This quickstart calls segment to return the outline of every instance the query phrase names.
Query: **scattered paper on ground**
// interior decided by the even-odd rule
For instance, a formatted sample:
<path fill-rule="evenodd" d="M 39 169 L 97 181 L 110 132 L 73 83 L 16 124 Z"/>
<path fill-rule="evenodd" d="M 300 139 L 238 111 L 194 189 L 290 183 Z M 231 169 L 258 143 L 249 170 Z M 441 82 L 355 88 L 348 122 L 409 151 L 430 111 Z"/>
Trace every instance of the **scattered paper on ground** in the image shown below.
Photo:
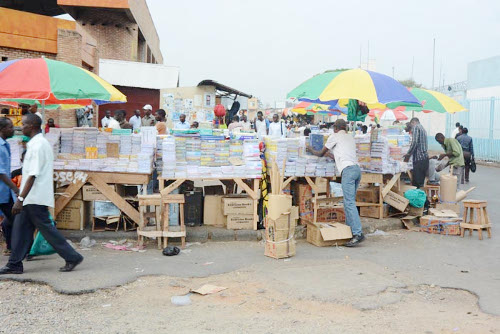
<path fill-rule="evenodd" d="M 191 290 L 192 292 L 197 293 L 201 295 L 213 294 L 227 289 L 226 287 L 221 287 L 209 284 L 207 284 L 195 290 Z"/>

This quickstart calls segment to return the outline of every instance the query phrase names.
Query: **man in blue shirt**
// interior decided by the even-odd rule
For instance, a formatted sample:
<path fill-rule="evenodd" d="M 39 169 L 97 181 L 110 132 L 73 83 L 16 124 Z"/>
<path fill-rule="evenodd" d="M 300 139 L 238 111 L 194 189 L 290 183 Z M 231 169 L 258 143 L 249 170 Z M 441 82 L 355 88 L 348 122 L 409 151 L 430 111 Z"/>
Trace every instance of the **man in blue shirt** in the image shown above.
<path fill-rule="evenodd" d="M 15 184 L 11 181 L 11 155 L 9 143 L 5 140 L 12 137 L 14 133 L 14 129 L 12 121 L 8 118 L 2 116 L 0 119 L 0 209 L 5 218 L 2 222 L 2 231 L 6 241 L 7 248 L 6 253 L 9 253 L 11 249 L 11 235 L 13 219 L 12 210 L 14 200 L 19 193 L 19 190 Z"/>

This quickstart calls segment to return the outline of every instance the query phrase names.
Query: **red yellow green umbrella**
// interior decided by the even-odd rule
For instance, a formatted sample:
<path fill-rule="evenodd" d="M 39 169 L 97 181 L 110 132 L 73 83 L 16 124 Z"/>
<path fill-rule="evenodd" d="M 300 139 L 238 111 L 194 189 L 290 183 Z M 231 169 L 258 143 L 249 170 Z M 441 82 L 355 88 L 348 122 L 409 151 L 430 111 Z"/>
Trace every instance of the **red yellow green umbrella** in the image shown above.
<path fill-rule="evenodd" d="M 0 99 L 26 99 L 42 101 L 46 104 L 90 104 L 92 100 L 98 104 L 109 102 L 126 102 L 126 96 L 110 84 L 93 73 L 81 68 L 64 62 L 41 58 L 19 59 L 0 63 Z"/>

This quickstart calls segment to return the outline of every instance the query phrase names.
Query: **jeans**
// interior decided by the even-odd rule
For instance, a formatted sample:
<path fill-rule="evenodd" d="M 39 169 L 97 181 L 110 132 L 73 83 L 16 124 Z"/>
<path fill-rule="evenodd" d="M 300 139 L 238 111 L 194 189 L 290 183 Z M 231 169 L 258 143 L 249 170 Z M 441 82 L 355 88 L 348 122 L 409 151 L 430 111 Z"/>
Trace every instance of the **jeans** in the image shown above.
<path fill-rule="evenodd" d="M 346 222 L 351 228 L 353 236 L 362 234 L 362 229 L 359 215 L 358 210 L 356 206 L 356 193 L 359 186 L 361 177 L 361 173 L 360 169 L 358 165 L 352 165 L 343 169 L 342 174 L 341 183 L 344 199 L 343 197 L 345 215 L 346 217 Z"/>
<path fill-rule="evenodd" d="M 12 252 L 7 265 L 10 268 L 23 270 L 23 266 L 22 262 L 30 250 L 33 240 L 33 235 L 36 227 L 46 240 L 66 262 L 75 263 L 83 257 L 71 247 L 61 233 L 51 223 L 47 206 L 37 205 L 32 205 L 25 205 L 20 213 L 15 218 L 12 233 Z"/>
<path fill-rule="evenodd" d="M 457 176 L 457 189 L 458 191 L 461 187 L 462 182 L 462 178 L 464 174 L 464 166 L 453 166 L 453 170 L 452 174 L 456 176 Z"/>

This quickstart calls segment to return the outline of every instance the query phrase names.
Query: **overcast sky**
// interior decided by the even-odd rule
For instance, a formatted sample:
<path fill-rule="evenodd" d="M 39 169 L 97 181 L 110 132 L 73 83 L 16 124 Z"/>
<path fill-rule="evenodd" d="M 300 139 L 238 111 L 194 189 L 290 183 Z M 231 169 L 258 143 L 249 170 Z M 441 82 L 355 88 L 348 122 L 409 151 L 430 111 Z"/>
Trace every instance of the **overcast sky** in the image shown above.
<path fill-rule="evenodd" d="M 234 0 L 176 1 L 172 0 L 147 0 L 148 5 L 159 35 L 165 64 L 180 66 L 180 86 L 192 86 L 204 79 L 212 79 L 258 97 L 265 103 L 284 100 L 286 93 L 311 76 L 329 69 L 359 67 L 361 46 L 362 58 L 366 63 L 368 42 L 370 59 L 376 59 L 376 71 L 392 76 L 394 66 L 395 79 L 406 79 L 411 76 L 412 60 L 414 56 L 414 79 L 430 88 L 432 80 L 432 58 L 433 38 L 436 38 L 435 84 L 444 79 L 446 84 L 466 80 L 468 62 L 500 54 L 500 0 L 426 0 L 412 1 L 390 0 L 345 0 L 341 1 L 317 0 L 254 0 L 250 1 Z"/>

